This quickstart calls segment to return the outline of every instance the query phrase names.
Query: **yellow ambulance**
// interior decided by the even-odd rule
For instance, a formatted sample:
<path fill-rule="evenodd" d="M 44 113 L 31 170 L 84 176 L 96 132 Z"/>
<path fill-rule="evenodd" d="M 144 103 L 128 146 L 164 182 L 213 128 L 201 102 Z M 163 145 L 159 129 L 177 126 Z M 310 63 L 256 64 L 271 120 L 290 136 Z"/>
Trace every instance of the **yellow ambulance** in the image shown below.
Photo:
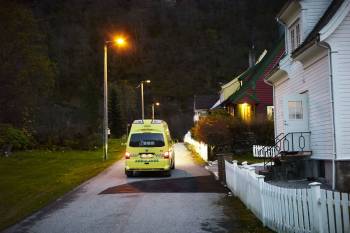
<path fill-rule="evenodd" d="M 171 169 L 175 169 L 175 155 L 172 141 L 167 123 L 162 120 L 152 120 L 147 119 L 143 120 L 135 120 L 132 125 L 130 131 L 127 142 L 125 157 L 125 173 L 128 177 L 133 176 L 135 171 L 162 171 L 167 176 L 171 176 Z"/>

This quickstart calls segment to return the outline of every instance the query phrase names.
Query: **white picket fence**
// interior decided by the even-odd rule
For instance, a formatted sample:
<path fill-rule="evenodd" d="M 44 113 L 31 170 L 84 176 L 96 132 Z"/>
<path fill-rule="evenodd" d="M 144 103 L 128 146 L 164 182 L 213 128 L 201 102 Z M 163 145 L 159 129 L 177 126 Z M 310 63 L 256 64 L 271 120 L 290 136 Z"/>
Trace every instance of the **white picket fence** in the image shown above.
<path fill-rule="evenodd" d="M 275 157 L 278 153 L 275 147 L 266 146 L 258 145 L 253 145 L 253 156 L 256 157 Z"/>
<path fill-rule="evenodd" d="M 244 204 L 262 221 L 264 225 L 277 232 L 293 232 L 324 233 L 350 233 L 349 214 L 349 194 L 336 192 L 320 189 L 320 183 L 315 182 L 310 184 L 308 189 L 293 189 L 277 187 L 264 182 L 264 176 L 256 174 L 254 168 L 247 165 L 238 166 L 236 162 L 232 164 L 225 161 L 226 181 L 228 186 L 235 196 L 239 197 Z"/>
<path fill-rule="evenodd" d="M 189 144 L 193 146 L 194 150 L 201 156 L 203 160 L 208 161 L 208 148 L 207 144 L 200 142 L 199 142 L 195 140 L 191 137 L 191 133 L 189 132 L 188 131 L 184 137 L 184 142 Z"/>

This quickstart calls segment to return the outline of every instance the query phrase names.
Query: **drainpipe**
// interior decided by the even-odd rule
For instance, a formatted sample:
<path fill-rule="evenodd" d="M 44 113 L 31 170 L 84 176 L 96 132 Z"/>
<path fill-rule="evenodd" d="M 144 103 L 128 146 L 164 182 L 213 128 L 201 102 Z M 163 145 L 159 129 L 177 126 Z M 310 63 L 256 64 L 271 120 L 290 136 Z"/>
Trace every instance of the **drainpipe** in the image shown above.
<path fill-rule="evenodd" d="M 275 88 L 273 84 L 269 82 L 265 79 L 264 80 L 263 79 L 264 83 L 270 86 L 272 86 L 273 90 L 273 102 L 274 110 L 273 108 L 274 112 L 273 116 L 274 118 L 274 125 L 278 124 L 277 123 L 276 118 L 276 111 L 275 106 L 276 102 L 275 95 Z M 274 127 L 274 134 L 276 138 L 277 136 L 277 127 Z"/>
<path fill-rule="evenodd" d="M 328 50 L 329 62 L 329 67 L 330 71 L 329 73 L 330 85 L 331 105 L 332 117 L 333 145 L 333 151 L 332 170 L 332 189 L 335 190 L 336 186 L 336 162 L 337 156 L 336 137 L 335 117 L 334 104 L 334 93 L 333 74 L 332 55 L 336 51 L 332 51 L 332 50 L 329 44 L 320 42 L 316 43 L 321 47 L 325 48 Z"/>

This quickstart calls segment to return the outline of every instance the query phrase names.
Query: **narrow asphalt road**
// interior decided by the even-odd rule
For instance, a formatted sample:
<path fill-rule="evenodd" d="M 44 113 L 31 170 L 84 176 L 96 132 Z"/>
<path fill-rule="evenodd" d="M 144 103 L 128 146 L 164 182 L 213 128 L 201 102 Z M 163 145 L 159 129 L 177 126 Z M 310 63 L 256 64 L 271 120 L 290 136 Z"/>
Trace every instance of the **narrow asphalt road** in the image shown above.
<path fill-rule="evenodd" d="M 82 232 L 87 233 L 172 233 L 227 232 L 224 222 L 229 220 L 224 214 L 223 207 L 217 203 L 226 195 L 226 190 L 202 167 L 195 164 L 185 146 L 179 143 L 175 145 L 176 159 L 176 168 L 172 173 L 172 177 L 164 177 L 155 173 L 149 175 L 143 174 L 133 178 L 127 178 L 124 174 L 124 161 L 119 161 L 102 173 L 82 185 L 75 190 L 54 203 L 5 231 L 7 233 L 19 232 L 58 233 L 78 233 Z"/>

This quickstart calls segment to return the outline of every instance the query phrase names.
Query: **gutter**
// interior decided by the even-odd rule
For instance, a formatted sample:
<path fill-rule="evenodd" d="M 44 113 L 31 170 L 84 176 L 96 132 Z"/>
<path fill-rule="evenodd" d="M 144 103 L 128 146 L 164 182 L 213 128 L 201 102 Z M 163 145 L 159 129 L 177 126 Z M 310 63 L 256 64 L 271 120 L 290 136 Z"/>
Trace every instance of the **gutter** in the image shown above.
<path fill-rule="evenodd" d="M 333 144 L 333 151 L 332 170 L 332 189 L 335 190 L 336 186 L 336 164 L 335 164 L 337 157 L 336 135 L 335 119 L 334 102 L 334 93 L 333 74 L 332 55 L 336 51 L 332 51 L 332 49 L 329 44 L 321 42 L 317 42 L 317 44 L 321 47 L 328 49 L 329 63 L 330 75 L 329 73 L 330 84 L 331 104 L 332 118 Z"/>

